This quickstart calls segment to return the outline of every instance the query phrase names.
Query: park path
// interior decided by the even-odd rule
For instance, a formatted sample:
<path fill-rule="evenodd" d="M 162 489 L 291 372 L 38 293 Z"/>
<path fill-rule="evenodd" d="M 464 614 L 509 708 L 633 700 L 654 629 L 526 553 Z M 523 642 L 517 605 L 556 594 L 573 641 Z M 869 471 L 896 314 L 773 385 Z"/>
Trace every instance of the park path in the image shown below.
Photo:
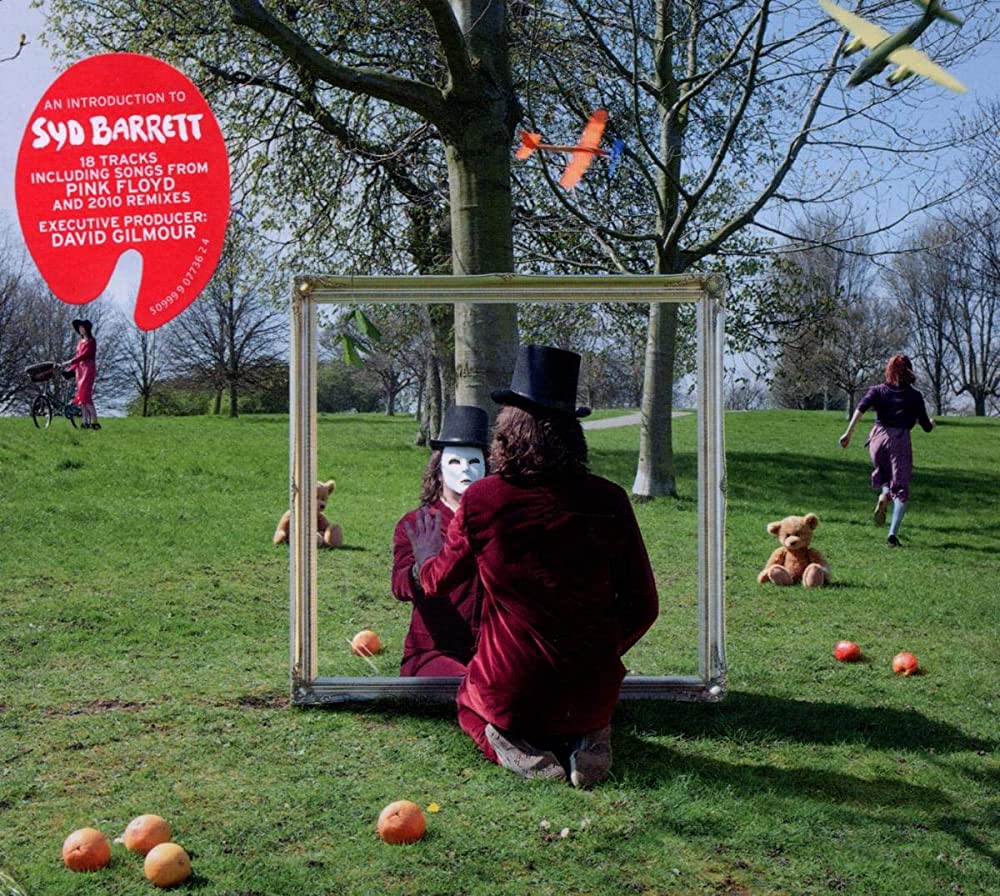
<path fill-rule="evenodd" d="M 641 417 L 640 413 L 633 413 L 633 414 L 582 422 L 582 428 L 586 430 L 591 429 L 602 429 L 633 425 L 638 425 L 641 421 Z M 673 411 L 672 417 L 687 416 L 690 412 L 688 411 Z"/>

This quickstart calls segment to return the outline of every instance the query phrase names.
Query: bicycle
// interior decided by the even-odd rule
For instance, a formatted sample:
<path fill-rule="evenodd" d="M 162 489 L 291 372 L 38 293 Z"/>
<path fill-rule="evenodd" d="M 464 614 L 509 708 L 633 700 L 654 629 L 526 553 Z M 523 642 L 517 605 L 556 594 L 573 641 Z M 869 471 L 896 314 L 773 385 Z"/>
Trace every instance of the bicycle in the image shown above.
<path fill-rule="evenodd" d="M 64 401 L 62 384 L 57 388 L 53 386 L 53 380 L 58 370 L 66 380 L 75 379 L 75 374 L 50 361 L 31 365 L 24 371 L 33 383 L 45 383 L 43 388 L 31 402 L 31 416 L 36 428 L 48 428 L 54 415 L 65 416 L 73 427 L 77 428 L 76 418 L 82 416 L 82 409 L 71 402 Z"/>

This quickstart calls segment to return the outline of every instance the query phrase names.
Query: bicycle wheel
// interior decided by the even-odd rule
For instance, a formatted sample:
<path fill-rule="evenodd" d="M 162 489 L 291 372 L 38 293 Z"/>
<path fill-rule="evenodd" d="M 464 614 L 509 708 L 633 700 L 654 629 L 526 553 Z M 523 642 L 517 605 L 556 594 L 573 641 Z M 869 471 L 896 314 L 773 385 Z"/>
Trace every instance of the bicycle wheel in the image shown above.
<path fill-rule="evenodd" d="M 63 412 L 66 417 L 74 428 L 77 428 L 77 417 L 82 417 L 82 411 L 78 406 L 72 403 L 67 403 L 64 407 Z"/>
<path fill-rule="evenodd" d="M 38 428 L 48 428 L 51 422 L 53 415 L 53 409 L 51 404 L 47 398 L 43 395 L 39 395 L 34 400 L 31 407 L 31 414 L 34 424 Z"/>

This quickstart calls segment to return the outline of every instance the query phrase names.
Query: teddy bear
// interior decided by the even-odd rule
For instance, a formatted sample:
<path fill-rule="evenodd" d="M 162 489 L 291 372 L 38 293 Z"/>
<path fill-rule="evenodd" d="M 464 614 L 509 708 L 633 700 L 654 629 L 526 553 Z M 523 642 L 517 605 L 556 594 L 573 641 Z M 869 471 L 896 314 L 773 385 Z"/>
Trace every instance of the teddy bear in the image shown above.
<path fill-rule="evenodd" d="M 317 520 L 316 529 L 317 547 L 339 548 L 343 543 L 343 534 L 342 529 L 339 525 L 333 524 L 325 517 L 324 512 L 328 499 L 337 486 L 332 479 L 326 482 L 317 483 L 316 490 Z M 291 512 L 287 511 L 282 517 L 273 536 L 273 544 L 278 545 L 288 541 Z"/>
<path fill-rule="evenodd" d="M 828 564 L 822 553 L 810 547 L 813 534 L 819 523 L 818 517 L 812 512 L 802 516 L 788 516 L 782 520 L 770 523 L 767 527 L 767 531 L 778 538 L 781 546 L 772 553 L 764 569 L 757 577 L 758 584 L 769 581 L 776 585 L 790 585 L 801 581 L 805 588 L 818 587 L 828 583 L 830 579 Z"/>

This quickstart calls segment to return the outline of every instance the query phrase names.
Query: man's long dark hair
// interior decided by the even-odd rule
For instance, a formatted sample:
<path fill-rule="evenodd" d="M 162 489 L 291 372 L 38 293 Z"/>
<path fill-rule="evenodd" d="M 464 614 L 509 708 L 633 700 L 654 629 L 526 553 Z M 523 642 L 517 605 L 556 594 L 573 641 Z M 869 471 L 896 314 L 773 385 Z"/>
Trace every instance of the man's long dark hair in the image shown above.
<path fill-rule="evenodd" d="M 513 406 L 505 406 L 498 416 L 489 457 L 490 470 L 508 479 L 526 481 L 555 476 L 578 476 L 587 473 L 587 447 L 580 421 L 574 416 L 561 412 L 529 411 Z"/>

